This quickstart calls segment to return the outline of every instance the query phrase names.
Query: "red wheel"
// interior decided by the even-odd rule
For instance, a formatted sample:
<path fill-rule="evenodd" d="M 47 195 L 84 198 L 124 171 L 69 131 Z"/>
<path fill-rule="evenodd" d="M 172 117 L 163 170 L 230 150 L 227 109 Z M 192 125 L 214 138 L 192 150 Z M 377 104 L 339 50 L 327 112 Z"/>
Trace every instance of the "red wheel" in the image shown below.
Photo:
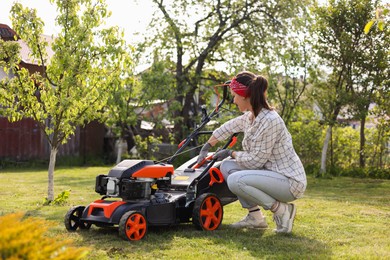
<path fill-rule="evenodd" d="M 215 194 L 205 193 L 198 197 L 195 202 L 193 210 L 193 216 L 192 220 L 194 225 L 201 230 L 214 230 L 218 228 L 222 222 L 223 216 L 223 208 L 221 203 L 219 199 Z"/>
<path fill-rule="evenodd" d="M 119 223 L 119 234 L 123 239 L 132 241 L 136 240 L 140 240 L 146 235 L 147 231 L 147 222 L 145 217 L 141 212 L 135 211 L 129 211 L 122 216 Z"/>

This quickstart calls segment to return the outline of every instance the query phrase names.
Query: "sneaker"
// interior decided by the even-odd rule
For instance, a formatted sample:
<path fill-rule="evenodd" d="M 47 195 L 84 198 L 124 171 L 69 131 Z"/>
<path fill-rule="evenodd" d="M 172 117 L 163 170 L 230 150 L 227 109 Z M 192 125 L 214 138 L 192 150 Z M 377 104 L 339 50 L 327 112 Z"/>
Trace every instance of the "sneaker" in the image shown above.
<path fill-rule="evenodd" d="M 251 215 L 249 213 L 247 216 L 242 219 L 242 220 L 237 222 L 230 225 L 233 228 L 258 228 L 263 229 L 268 228 L 268 226 L 265 217 L 261 218 L 262 219 L 257 219 Z"/>
<path fill-rule="evenodd" d="M 296 213 L 296 208 L 294 204 L 287 204 L 288 207 L 282 215 L 278 215 L 274 214 L 273 219 L 275 221 L 277 229 L 273 230 L 277 233 L 291 233 L 293 225 L 293 223 Z"/>

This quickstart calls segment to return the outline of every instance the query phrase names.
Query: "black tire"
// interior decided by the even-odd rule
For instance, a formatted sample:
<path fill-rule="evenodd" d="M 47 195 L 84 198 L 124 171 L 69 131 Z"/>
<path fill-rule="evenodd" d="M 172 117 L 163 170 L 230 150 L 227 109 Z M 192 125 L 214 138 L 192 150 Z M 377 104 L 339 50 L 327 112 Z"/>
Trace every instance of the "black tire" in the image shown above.
<path fill-rule="evenodd" d="M 147 221 L 145 217 L 141 212 L 137 211 L 127 211 L 121 218 L 119 224 L 119 228 L 118 232 L 120 237 L 125 240 L 135 241 L 143 239 L 147 233 L 148 227 Z"/>
<path fill-rule="evenodd" d="M 85 208 L 84 206 L 75 206 L 70 209 L 65 216 L 65 218 L 64 223 L 67 230 L 73 232 L 77 230 L 77 228 L 84 229 L 88 229 L 91 227 L 91 223 L 85 223 L 80 220 L 80 219 Z"/>
<path fill-rule="evenodd" d="M 223 216 L 223 207 L 219 198 L 214 194 L 210 193 L 206 193 L 199 196 L 196 200 L 194 205 L 192 217 L 192 221 L 196 228 L 200 230 L 208 230 L 206 231 L 214 230 L 218 228 L 222 222 Z"/>

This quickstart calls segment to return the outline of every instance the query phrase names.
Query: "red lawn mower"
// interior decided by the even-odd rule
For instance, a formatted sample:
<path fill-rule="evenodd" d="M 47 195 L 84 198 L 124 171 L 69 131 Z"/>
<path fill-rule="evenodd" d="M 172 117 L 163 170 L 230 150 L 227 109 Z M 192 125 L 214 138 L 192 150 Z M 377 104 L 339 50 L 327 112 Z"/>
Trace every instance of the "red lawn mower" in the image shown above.
<path fill-rule="evenodd" d="M 92 224 L 101 227 L 117 226 L 121 237 L 126 240 L 140 240 L 145 237 L 149 226 L 168 226 L 191 222 L 200 230 L 216 230 L 220 225 L 223 218 L 223 206 L 236 200 L 236 196 L 229 190 L 219 169 L 220 163 L 213 159 L 211 154 L 201 163 L 197 165 L 197 157 L 191 159 L 176 169 L 172 165 L 173 160 L 184 151 L 187 146 L 200 134 L 211 134 L 211 131 L 201 131 L 210 120 L 218 114 L 227 97 L 228 81 L 223 86 L 223 98 L 214 110 L 209 114 L 202 108 L 203 117 L 201 123 L 180 145 L 176 153 L 163 163 L 150 160 L 124 160 L 109 171 L 108 175 L 100 175 L 96 177 L 95 191 L 104 197 L 91 203 L 87 206 L 80 206 L 72 207 L 65 216 L 65 226 L 68 231 L 75 231 L 79 229 L 89 229 Z M 234 134 L 222 148 L 223 149 L 233 145 L 236 139 Z"/>

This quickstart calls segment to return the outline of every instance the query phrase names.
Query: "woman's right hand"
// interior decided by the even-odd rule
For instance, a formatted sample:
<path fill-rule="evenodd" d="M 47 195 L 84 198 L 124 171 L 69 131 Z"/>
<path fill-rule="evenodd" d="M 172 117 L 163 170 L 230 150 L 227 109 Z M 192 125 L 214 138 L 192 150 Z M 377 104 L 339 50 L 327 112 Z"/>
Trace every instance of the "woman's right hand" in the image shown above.
<path fill-rule="evenodd" d="M 211 145 L 207 142 L 208 143 L 204 144 L 198 156 L 197 160 L 197 164 L 201 164 L 207 156 L 210 148 L 211 148 Z"/>

